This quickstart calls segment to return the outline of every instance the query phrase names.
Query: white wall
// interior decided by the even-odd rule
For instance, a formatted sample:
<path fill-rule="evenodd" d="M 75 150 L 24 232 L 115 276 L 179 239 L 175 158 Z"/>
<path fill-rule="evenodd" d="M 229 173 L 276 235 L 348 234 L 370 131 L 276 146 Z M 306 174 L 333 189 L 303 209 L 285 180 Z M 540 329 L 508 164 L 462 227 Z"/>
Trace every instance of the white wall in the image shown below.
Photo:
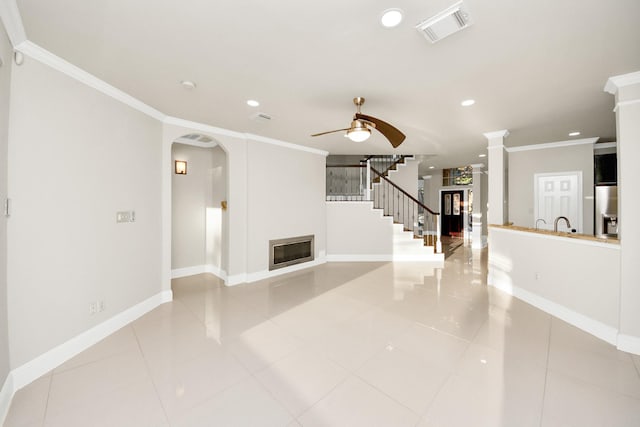
<path fill-rule="evenodd" d="M 444 254 L 434 254 L 433 247 L 425 247 L 422 239 L 415 239 L 412 233 L 404 232 L 402 224 L 394 224 L 391 216 L 383 216 L 383 209 L 373 209 L 373 202 L 369 201 L 359 202 L 341 202 L 327 201 L 326 205 L 327 215 L 327 257 L 329 261 L 426 261 L 440 263 L 444 261 Z"/>
<path fill-rule="evenodd" d="M 327 253 L 329 257 L 333 255 L 369 255 L 380 256 L 393 254 L 393 222 L 391 217 L 384 217 L 381 209 L 372 209 L 372 202 L 326 202 L 327 216 Z"/>
<path fill-rule="evenodd" d="M 0 191 L 0 206 L 4 206 L 4 201 L 7 196 L 7 155 L 10 89 L 12 62 L 12 48 L 9 42 L 3 25 L 0 20 L 0 60 L 3 64 L 0 68 Z M 9 349 L 7 315 L 7 219 L 4 212 L 0 212 L 0 390 L 6 379 L 9 369 Z M 0 402 L 0 421 L 2 418 L 2 402 Z"/>
<path fill-rule="evenodd" d="M 396 170 L 389 171 L 388 178 L 390 180 L 415 198 L 418 199 L 418 181 L 420 178 L 418 175 L 418 170 L 419 162 L 413 159 L 405 159 L 404 164 L 400 164 L 396 166 Z"/>
<path fill-rule="evenodd" d="M 24 64 L 13 69 L 9 135 L 9 191 L 14 202 L 13 214 L 8 226 L 8 304 L 10 352 L 12 369 L 22 364 L 132 306 L 160 292 L 161 274 L 161 188 L 162 128 L 161 123 L 26 56 Z M 136 223 L 116 224 L 116 211 L 136 210 Z M 106 311 L 93 315 L 89 315 L 89 302 L 104 299 Z"/>
<path fill-rule="evenodd" d="M 221 208 L 221 201 L 226 200 L 226 154 L 220 147 L 204 148 L 175 143 L 172 148 L 173 160 L 183 160 L 188 162 L 187 175 L 172 174 L 172 270 L 198 266 L 212 266 L 219 270 L 225 270 L 222 264 L 222 230 L 223 212 Z"/>
<path fill-rule="evenodd" d="M 594 208 L 593 191 L 593 146 L 590 142 L 586 144 L 522 151 L 509 152 L 508 195 L 509 204 L 508 209 L 509 221 L 516 225 L 528 227 L 535 227 L 534 209 L 534 174 L 539 173 L 582 171 L 583 223 L 582 229 L 584 234 L 593 234 L 593 212 Z"/>
<path fill-rule="evenodd" d="M 248 220 L 247 273 L 267 272 L 269 264 L 268 260 L 269 240 L 286 238 L 313 234 L 315 238 L 315 259 L 324 258 L 326 254 L 325 162 L 325 155 L 290 149 L 276 145 L 249 140 L 247 154 L 247 180 Z"/>
<path fill-rule="evenodd" d="M 558 237 L 540 233 L 509 230 L 492 227 L 489 231 L 490 235 L 488 283 L 519 297 L 530 303 L 603 339 L 615 344 L 619 318 L 620 286 L 620 245 L 597 243 L 574 238 Z"/>
<path fill-rule="evenodd" d="M 440 189 L 442 189 L 442 169 L 433 169 L 430 174 L 431 178 L 425 180 L 425 192 L 424 194 L 426 207 L 427 206 L 438 213 L 440 210 L 440 201 L 439 199 Z"/>
<path fill-rule="evenodd" d="M 228 255 L 228 261 L 222 263 L 227 266 L 227 284 L 232 285 L 263 277 L 268 271 L 268 240 L 310 234 L 315 234 L 315 260 L 323 260 L 326 254 L 325 162 L 327 153 L 248 134 L 243 134 L 206 125 L 171 118 L 166 120 L 163 129 L 163 198 L 162 205 L 164 230 L 171 231 L 171 183 L 173 171 L 171 148 L 173 141 L 186 134 L 196 132 L 213 137 L 227 154 L 227 225 L 223 227 L 223 247 L 229 248 L 222 253 Z M 170 289 L 171 265 L 171 241 L 165 236 L 163 242 L 163 289 Z"/>

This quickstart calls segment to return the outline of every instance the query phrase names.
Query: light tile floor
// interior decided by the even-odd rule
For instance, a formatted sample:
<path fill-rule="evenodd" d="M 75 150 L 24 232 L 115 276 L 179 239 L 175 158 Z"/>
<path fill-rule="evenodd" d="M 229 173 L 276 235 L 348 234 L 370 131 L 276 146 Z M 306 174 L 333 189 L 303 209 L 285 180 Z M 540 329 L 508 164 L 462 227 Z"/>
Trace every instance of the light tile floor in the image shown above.
<path fill-rule="evenodd" d="M 332 263 L 252 284 L 226 288 L 212 275 L 200 275 L 173 281 L 174 301 L 151 312 L 19 391 L 16 395 L 4 426 L 389 426 L 453 427 L 458 426 L 617 426 L 640 426 L 640 357 L 634 357 L 520 301 L 486 286 L 486 252 L 474 254 L 462 246 L 446 259 L 444 270 L 417 263 Z"/>

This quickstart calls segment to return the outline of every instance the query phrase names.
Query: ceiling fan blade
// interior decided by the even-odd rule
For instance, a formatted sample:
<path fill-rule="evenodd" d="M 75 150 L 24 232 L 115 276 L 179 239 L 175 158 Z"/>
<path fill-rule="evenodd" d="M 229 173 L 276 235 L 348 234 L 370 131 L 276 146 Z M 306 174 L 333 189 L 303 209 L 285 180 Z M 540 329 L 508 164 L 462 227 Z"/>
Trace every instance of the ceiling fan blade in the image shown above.
<path fill-rule="evenodd" d="M 349 130 L 349 128 L 345 128 L 345 129 L 334 130 L 325 132 L 323 132 L 311 135 L 312 137 L 319 136 L 332 133 L 338 132 L 345 131 Z"/>
<path fill-rule="evenodd" d="M 387 138 L 394 148 L 396 148 L 405 140 L 406 136 L 399 130 L 390 124 L 384 121 L 377 118 L 359 113 L 355 113 L 355 118 L 360 119 L 370 122 L 374 124 L 376 129 L 380 132 Z"/>

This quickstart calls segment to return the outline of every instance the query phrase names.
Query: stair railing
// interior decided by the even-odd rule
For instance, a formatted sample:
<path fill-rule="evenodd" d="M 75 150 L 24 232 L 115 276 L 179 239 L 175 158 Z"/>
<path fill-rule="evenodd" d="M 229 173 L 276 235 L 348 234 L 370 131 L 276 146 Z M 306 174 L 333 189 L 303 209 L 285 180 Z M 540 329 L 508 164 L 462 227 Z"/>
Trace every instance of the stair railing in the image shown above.
<path fill-rule="evenodd" d="M 326 201 L 373 201 L 375 208 L 383 209 L 384 215 L 393 217 L 395 223 L 403 224 L 404 231 L 413 231 L 414 237 L 423 239 L 426 246 L 434 246 L 437 253 L 441 253 L 441 233 L 440 228 L 439 213 L 432 210 L 387 178 L 384 173 L 371 165 L 371 158 L 356 165 L 327 165 L 326 184 L 327 188 Z M 389 168 L 384 171 L 388 172 Z"/>
<path fill-rule="evenodd" d="M 410 194 L 387 178 L 384 174 L 373 167 L 369 167 L 374 176 L 372 186 L 372 199 L 374 203 L 374 208 L 383 209 L 384 215 L 389 216 L 393 216 L 394 223 L 402 224 L 405 231 L 412 231 L 415 238 L 423 238 L 425 245 L 435 247 L 437 253 L 441 253 L 441 245 L 440 214 L 432 210 Z M 375 182 L 376 176 L 381 181 Z"/>

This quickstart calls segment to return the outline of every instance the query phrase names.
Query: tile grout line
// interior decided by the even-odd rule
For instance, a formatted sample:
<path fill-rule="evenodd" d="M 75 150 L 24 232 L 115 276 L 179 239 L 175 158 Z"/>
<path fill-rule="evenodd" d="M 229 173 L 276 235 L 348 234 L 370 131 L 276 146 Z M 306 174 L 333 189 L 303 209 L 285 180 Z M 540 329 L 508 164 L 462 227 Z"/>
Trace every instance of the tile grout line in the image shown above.
<path fill-rule="evenodd" d="M 315 402 L 302 412 L 299 416 L 295 417 L 294 416 L 294 420 L 300 424 L 300 418 L 310 411 L 319 403 L 340 386 L 346 382 L 350 377 L 354 375 L 354 373 L 350 371 L 347 371 L 348 373 L 344 379 L 340 381 L 325 394 Z"/>
<path fill-rule="evenodd" d="M 473 340 L 469 341 L 453 335 L 447 334 L 458 339 L 466 342 L 465 350 L 461 352 L 456 361 L 455 368 L 451 372 L 447 378 L 441 385 L 438 390 L 429 404 L 427 408 L 421 416 L 418 422 L 415 427 L 417 427 L 427 416 L 433 407 L 435 402 L 445 387 L 454 377 L 458 377 L 457 372 L 459 366 L 466 353 L 469 349 L 473 343 L 479 332 L 485 324 L 489 322 L 489 318 L 488 317 L 478 330 L 474 336 Z"/>
<path fill-rule="evenodd" d="M 162 408 L 166 421 L 169 426 L 171 425 L 165 406 L 158 391 L 156 384 L 151 374 L 149 365 L 147 360 L 142 349 L 139 339 L 138 334 L 135 329 L 132 325 L 127 325 L 131 328 L 137 343 L 138 349 L 143 359 L 146 370 L 149 378 L 153 387 L 156 397 Z M 173 302 L 170 303 L 173 304 Z"/>
<path fill-rule="evenodd" d="M 640 377 L 640 362 L 638 363 L 636 363 L 635 359 L 636 357 L 640 358 L 640 356 L 629 353 L 629 356 L 634 367 L 639 377 Z"/>
<path fill-rule="evenodd" d="M 41 423 L 41 426 L 44 427 L 47 416 L 50 396 L 53 380 L 53 378 L 54 374 L 52 370 L 47 393 L 47 398 L 45 404 L 45 408 L 43 416 Z"/>
<path fill-rule="evenodd" d="M 551 317 L 549 324 L 549 336 L 548 341 L 547 356 L 545 370 L 545 377 L 543 389 L 542 402 L 540 412 L 540 422 L 539 426 L 542 427 L 544 412 L 546 397 L 548 377 L 549 375 L 549 363 L 551 347 L 551 341 L 553 325 L 553 317 Z"/>

